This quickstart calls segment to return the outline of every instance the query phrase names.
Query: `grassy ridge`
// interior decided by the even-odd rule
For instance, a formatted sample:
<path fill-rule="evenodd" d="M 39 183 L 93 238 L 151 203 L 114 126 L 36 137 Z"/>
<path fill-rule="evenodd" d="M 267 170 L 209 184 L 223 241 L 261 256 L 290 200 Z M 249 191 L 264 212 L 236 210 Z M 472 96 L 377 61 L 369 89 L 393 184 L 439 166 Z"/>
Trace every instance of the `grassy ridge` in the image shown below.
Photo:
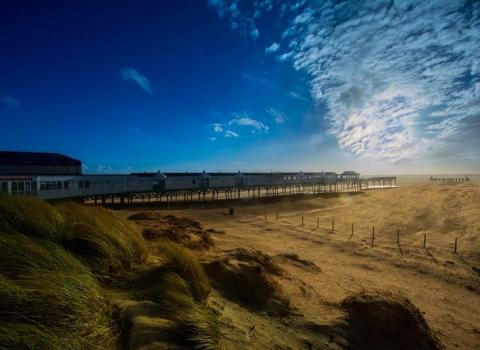
<path fill-rule="evenodd" d="M 102 348 L 111 346 L 114 339 L 107 313 L 107 304 L 101 295 L 100 286 L 88 267 L 84 266 L 77 258 L 57 244 L 44 240 L 30 238 L 22 234 L 0 233 L 0 295 L 0 348 L 52 349 L 73 348 L 82 349 L 98 347 Z"/>
<path fill-rule="evenodd" d="M 53 349 L 72 349 L 111 348 L 115 340 L 111 325 L 108 302 L 103 298 L 100 282 L 144 259 L 147 251 L 141 235 L 136 228 L 110 211 L 100 208 L 91 208 L 74 203 L 65 203 L 53 206 L 38 199 L 18 196 L 0 196 L 0 348 Z"/>
<path fill-rule="evenodd" d="M 140 290 L 140 297 L 160 303 L 164 312 L 163 316 L 175 322 L 177 326 L 178 333 L 182 334 L 187 343 L 192 349 L 201 350 L 213 350 L 218 349 L 220 336 L 217 316 L 207 305 L 207 299 L 211 289 L 208 278 L 196 256 L 184 247 L 172 242 L 164 241 L 158 247 L 166 261 L 163 265 L 151 270 L 141 284 L 148 287 Z"/>
<path fill-rule="evenodd" d="M 110 306 L 102 292 L 102 284 L 119 280 L 120 273 L 143 263 L 147 255 L 147 246 L 141 234 L 135 225 L 104 208 L 83 206 L 77 203 L 62 203 L 51 205 L 36 198 L 0 195 L 0 349 L 111 349 L 117 347 L 118 334 L 113 330 Z M 208 350 L 218 348 L 219 333 L 216 315 L 205 305 L 210 289 L 209 281 L 195 255 L 180 246 L 166 242 L 160 244 L 160 251 L 166 262 L 161 266 L 153 269 L 150 292 L 156 295 L 152 298 L 163 305 L 166 317 L 175 322 L 180 332 L 194 349 Z"/>
<path fill-rule="evenodd" d="M 96 274 L 103 277 L 125 270 L 130 270 L 133 263 L 140 263 L 145 259 L 147 251 L 145 242 L 140 232 L 135 225 L 116 215 L 111 211 L 101 207 L 93 207 L 82 206 L 75 203 L 63 203 L 56 206 L 56 210 L 61 214 L 65 221 L 65 234 L 62 238 L 62 244 L 89 265 Z"/>

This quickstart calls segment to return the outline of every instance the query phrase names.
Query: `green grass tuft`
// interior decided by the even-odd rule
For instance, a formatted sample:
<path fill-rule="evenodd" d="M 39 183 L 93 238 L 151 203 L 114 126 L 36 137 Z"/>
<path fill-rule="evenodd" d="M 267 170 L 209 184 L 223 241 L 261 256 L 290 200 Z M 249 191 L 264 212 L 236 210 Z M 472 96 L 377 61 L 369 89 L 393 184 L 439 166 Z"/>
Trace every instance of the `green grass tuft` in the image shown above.
<path fill-rule="evenodd" d="M 5 232 L 22 232 L 31 236 L 41 237 L 51 239 L 57 239 L 63 230 L 65 221 L 61 214 L 57 210 L 47 203 L 37 198 L 31 197 L 6 195 L 0 193 L 0 231 Z"/>
<path fill-rule="evenodd" d="M 208 307 L 203 303 L 196 301 L 193 295 L 189 284 L 184 278 L 173 272 L 165 272 L 160 279 L 159 284 L 160 288 L 159 295 L 160 301 L 168 315 L 177 325 L 178 331 L 185 336 L 185 338 L 192 348 L 198 350 L 215 350 L 219 348 L 219 341 L 220 337 L 218 320 L 216 314 Z"/>
<path fill-rule="evenodd" d="M 63 244 L 69 250 L 79 257 L 91 267 L 94 272 L 103 277 L 116 273 L 122 270 L 130 270 L 133 263 L 141 263 L 147 255 L 147 250 L 145 242 L 140 232 L 136 226 L 109 210 L 99 207 L 90 207 L 73 203 L 63 203 L 55 206 L 66 220 L 66 226 Z"/>
<path fill-rule="evenodd" d="M 199 302 L 205 302 L 211 290 L 209 279 L 200 263 L 195 255 L 190 251 L 177 244 L 166 241 L 161 243 L 159 249 L 163 254 L 167 260 L 166 265 L 167 268 L 181 276 L 188 284 L 195 300 Z"/>
<path fill-rule="evenodd" d="M 99 285 L 89 268 L 85 266 L 69 252 L 52 242 L 31 238 L 21 234 L 12 234 L 0 233 L 0 314 L 0 348 L 19 348 L 34 349 L 47 348 L 52 349 L 73 348 L 67 344 L 75 344 L 76 349 L 111 346 L 114 338 L 110 325 L 110 319 L 107 314 L 108 307 L 101 293 Z"/>

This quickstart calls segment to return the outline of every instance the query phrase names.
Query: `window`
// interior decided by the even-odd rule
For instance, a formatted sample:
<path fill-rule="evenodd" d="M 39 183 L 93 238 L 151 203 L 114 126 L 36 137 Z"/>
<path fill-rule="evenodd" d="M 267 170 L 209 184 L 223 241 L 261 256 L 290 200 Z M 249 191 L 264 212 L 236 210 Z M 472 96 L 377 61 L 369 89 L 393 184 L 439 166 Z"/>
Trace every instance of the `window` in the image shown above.
<path fill-rule="evenodd" d="M 40 184 L 40 190 L 57 190 L 61 189 L 62 182 L 60 181 L 41 181 Z"/>
<path fill-rule="evenodd" d="M 90 186 L 90 182 L 89 181 L 85 181 L 85 188 L 89 188 Z"/>
<path fill-rule="evenodd" d="M 69 181 L 64 181 L 63 184 L 63 188 L 65 189 L 69 189 Z"/>
<path fill-rule="evenodd" d="M 11 189 L 12 193 L 16 193 L 18 190 L 17 191 L 18 185 L 17 187 L 17 182 L 12 182 L 11 185 Z"/>
<path fill-rule="evenodd" d="M 78 187 L 81 188 L 83 188 L 83 181 L 79 181 L 78 183 Z"/>
<path fill-rule="evenodd" d="M 1 192 L 8 192 L 8 182 L 1 182 L 0 191 Z"/>

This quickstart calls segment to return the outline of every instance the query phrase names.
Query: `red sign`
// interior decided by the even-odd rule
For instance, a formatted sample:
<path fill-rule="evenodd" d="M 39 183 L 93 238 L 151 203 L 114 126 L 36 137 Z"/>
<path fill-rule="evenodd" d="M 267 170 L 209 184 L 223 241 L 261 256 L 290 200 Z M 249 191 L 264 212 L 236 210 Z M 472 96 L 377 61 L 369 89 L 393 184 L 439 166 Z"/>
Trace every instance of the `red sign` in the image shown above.
<path fill-rule="evenodd" d="M 0 181 L 32 181 L 32 177 L 4 177 L 0 176 Z"/>

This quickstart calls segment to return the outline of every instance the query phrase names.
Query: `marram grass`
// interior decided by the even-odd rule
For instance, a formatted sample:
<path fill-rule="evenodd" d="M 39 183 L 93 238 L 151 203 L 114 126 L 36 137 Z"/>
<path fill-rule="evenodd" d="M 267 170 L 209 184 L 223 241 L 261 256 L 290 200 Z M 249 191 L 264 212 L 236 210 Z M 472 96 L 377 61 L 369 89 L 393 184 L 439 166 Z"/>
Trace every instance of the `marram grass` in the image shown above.
<path fill-rule="evenodd" d="M 63 244 L 68 249 L 80 257 L 99 275 L 106 276 L 124 270 L 130 270 L 133 263 L 139 263 L 143 261 L 147 253 L 146 244 L 140 232 L 136 226 L 111 211 L 101 207 L 91 207 L 80 205 L 76 203 L 65 203 L 55 206 L 65 219 L 65 232 Z"/>
<path fill-rule="evenodd" d="M 50 349 L 54 350 L 75 349 L 116 349 L 119 336 L 114 331 L 109 303 L 102 294 L 102 282 L 118 280 L 120 273 L 144 262 L 147 254 L 146 243 L 136 226 L 107 209 L 87 206 L 72 202 L 51 204 L 29 197 L 0 195 L 0 349 Z M 156 300 L 164 305 L 165 314 L 177 324 L 178 331 L 182 333 L 193 349 L 204 350 L 218 349 L 219 331 L 217 317 L 206 304 L 210 289 L 209 281 L 196 256 L 186 249 L 173 243 L 166 242 L 159 247 L 167 262 L 161 268 L 152 291 L 157 295 Z"/>
<path fill-rule="evenodd" d="M 21 234 L 0 233 L 0 348 L 7 349 L 23 348 L 28 349 L 85 349 L 110 347 L 114 340 L 114 335 L 110 326 L 106 301 L 102 297 L 99 285 L 89 268 L 85 266 L 69 252 L 51 242 L 27 237 Z"/>

